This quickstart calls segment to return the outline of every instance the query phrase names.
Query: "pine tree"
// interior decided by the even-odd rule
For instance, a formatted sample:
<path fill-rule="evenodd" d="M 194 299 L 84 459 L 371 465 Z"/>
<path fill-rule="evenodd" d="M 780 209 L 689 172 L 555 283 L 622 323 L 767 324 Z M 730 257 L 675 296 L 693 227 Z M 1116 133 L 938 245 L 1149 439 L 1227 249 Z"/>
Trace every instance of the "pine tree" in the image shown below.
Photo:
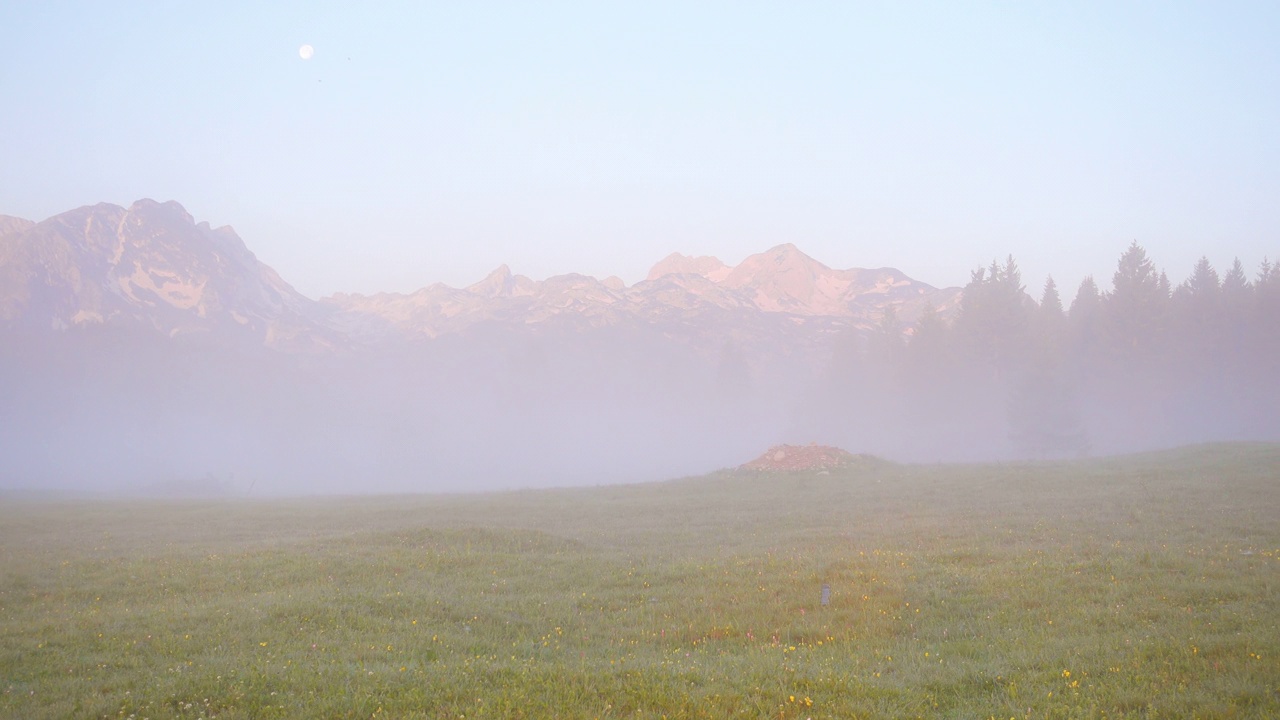
<path fill-rule="evenodd" d="M 1073 363 L 1080 371 L 1087 365 L 1091 365 L 1102 348 L 1104 329 L 1103 301 L 1097 285 L 1092 276 L 1086 276 L 1082 282 L 1070 307 L 1067 322 L 1067 354 L 1073 359 Z"/>
<path fill-rule="evenodd" d="M 1192 273 L 1183 284 L 1179 286 L 1179 290 L 1198 300 L 1215 303 L 1221 289 L 1221 284 L 1219 276 L 1212 266 L 1207 257 L 1202 256 L 1197 262 L 1193 269 Z"/>
<path fill-rule="evenodd" d="M 1091 369 L 1090 410 L 1101 425 L 1108 441 L 1120 447 L 1149 446 L 1165 441 L 1170 421 L 1161 408 L 1171 389 L 1167 331 L 1169 296 L 1167 276 L 1158 272 L 1144 250 L 1135 242 L 1121 255 L 1113 280 L 1113 290 L 1103 297 L 1103 352 Z"/>
<path fill-rule="evenodd" d="M 1221 284 L 1218 275 L 1206 257 L 1200 257 L 1191 274 L 1174 292 L 1170 306 L 1167 353 L 1164 362 L 1170 372 L 1169 380 L 1161 390 L 1162 416 L 1175 442 L 1209 436 L 1233 414 L 1225 404 L 1229 392 L 1226 380 L 1228 355 L 1224 350 L 1226 339 L 1221 301 Z"/>
<path fill-rule="evenodd" d="M 1005 264 L 993 261 L 990 267 L 973 271 L 970 283 L 964 288 L 955 327 L 956 338 L 969 356 L 989 369 L 995 377 L 1007 377 L 1024 362 L 1031 344 L 1032 313 L 1029 306 L 1035 306 L 1027 297 L 1021 282 L 1020 272 L 1013 258 L 1009 256 Z"/>
<path fill-rule="evenodd" d="M 931 301 L 926 303 L 917 321 L 913 332 L 905 350 L 906 364 L 912 367 L 941 366 L 946 362 L 948 335 L 948 328 Z"/>
<path fill-rule="evenodd" d="M 1040 306 L 1042 313 L 1051 318 L 1059 318 L 1064 317 L 1064 309 L 1055 282 L 1051 275 L 1047 279 L 1042 295 Z"/>
<path fill-rule="evenodd" d="M 1055 282 L 1050 275 L 1046 281 L 1036 315 L 1038 342 L 1055 351 L 1061 349 L 1066 339 L 1066 317 Z"/>
<path fill-rule="evenodd" d="M 1206 257 L 1201 257 L 1194 267 L 1191 276 L 1179 286 L 1173 297 L 1173 316 L 1177 347 L 1184 353 L 1194 352 L 1202 356 L 1217 349 L 1222 339 L 1221 334 L 1223 322 L 1220 279 Z"/>
<path fill-rule="evenodd" d="M 1237 308 L 1242 309 L 1247 306 L 1252 294 L 1253 289 L 1246 276 L 1243 265 L 1237 256 L 1234 260 L 1232 267 L 1223 278 L 1221 286 L 1223 302 L 1230 312 L 1236 312 Z"/>
<path fill-rule="evenodd" d="M 1069 376 L 1069 369 L 1063 357 L 1063 349 L 1067 342 L 1067 320 L 1055 282 L 1050 276 L 1046 282 L 1040 302 L 1035 311 L 1035 333 L 1027 362 L 1020 372 L 1018 381 L 1010 388 L 1007 415 L 1009 438 L 1019 455 L 1037 458 L 1076 456 L 1084 454 L 1087 448 L 1086 436 L 1078 407 L 1075 384 Z"/>
<path fill-rule="evenodd" d="M 1140 362 L 1147 360 L 1160 350 L 1163 342 L 1169 294 L 1167 277 L 1157 272 L 1143 249 L 1134 241 L 1120 258 L 1113 280 L 1113 291 L 1105 297 L 1103 305 L 1108 328 L 1109 342 L 1114 352 L 1123 358 Z"/>
<path fill-rule="evenodd" d="M 1256 339 L 1255 345 L 1259 348 L 1257 352 L 1273 361 L 1275 357 L 1280 357 L 1280 322 L 1276 322 L 1280 314 L 1280 263 L 1272 264 L 1268 258 L 1263 257 L 1253 288 L 1254 293 L 1252 310 L 1249 314 L 1248 322 Z"/>
<path fill-rule="evenodd" d="M 930 301 L 925 305 L 905 346 L 900 349 L 902 386 L 910 393 L 918 392 L 927 395 L 937 394 L 942 384 L 952 382 L 956 369 L 951 354 L 949 328 Z"/>
<path fill-rule="evenodd" d="M 1219 294 L 1219 308 L 1220 326 L 1217 331 L 1219 385 L 1221 395 L 1214 403 L 1223 408 L 1227 423 L 1225 429 L 1238 436 L 1239 431 L 1250 424 L 1248 407 L 1257 395 L 1257 381 L 1252 376 L 1250 323 L 1254 294 L 1239 258 L 1235 258 L 1230 269 L 1223 277 Z"/>
<path fill-rule="evenodd" d="M 1272 264 L 1264 259 L 1263 270 L 1255 287 L 1255 309 L 1252 326 L 1257 338 L 1250 375 L 1254 380 L 1256 413 L 1252 418 L 1252 432 L 1259 437 L 1280 437 L 1280 386 L 1275 377 L 1275 369 L 1280 363 L 1280 284 L 1280 264 Z"/>
<path fill-rule="evenodd" d="M 1261 263 L 1257 279 L 1255 283 L 1255 289 L 1260 296 L 1269 296 L 1274 293 L 1280 292 L 1280 263 L 1272 264 L 1268 258 L 1264 257 Z"/>
<path fill-rule="evenodd" d="M 1069 310 L 1070 317 L 1079 319 L 1084 316 L 1096 317 L 1100 313 L 1102 301 L 1100 292 L 1097 285 L 1092 276 L 1086 276 L 1080 286 Z"/>
<path fill-rule="evenodd" d="M 1243 265 L 1237 257 L 1231 268 L 1223 278 L 1220 293 L 1221 310 L 1223 321 L 1223 336 L 1227 346 L 1225 351 L 1238 359 L 1240 354 L 1246 352 L 1250 327 L 1249 317 L 1252 311 L 1255 295 L 1253 286 L 1246 277 Z"/>
<path fill-rule="evenodd" d="M 1280 386 L 1275 380 L 1274 369 L 1280 362 L 1280 263 L 1273 264 L 1264 257 L 1254 288 L 1254 309 L 1249 319 L 1255 346 L 1254 359 L 1258 379 L 1274 389 Z"/>

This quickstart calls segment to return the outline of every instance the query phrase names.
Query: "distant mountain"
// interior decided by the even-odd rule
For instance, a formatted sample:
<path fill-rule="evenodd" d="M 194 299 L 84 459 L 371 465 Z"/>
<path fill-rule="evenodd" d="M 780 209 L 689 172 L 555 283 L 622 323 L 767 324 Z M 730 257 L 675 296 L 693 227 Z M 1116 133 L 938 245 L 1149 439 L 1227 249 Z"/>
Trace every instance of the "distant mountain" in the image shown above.
<path fill-rule="evenodd" d="M 907 328 L 929 302 L 944 316 L 954 310 L 960 289 L 940 289 L 912 280 L 895 269 L 859 270 L 832 270 L 788 243 L 749 257 L 736 267 L 728 267 L 716 258 L 670 255 L 654 266 L 645 280 L 628 287 L 615 277 L 605 281 L 573 273 L 538 281 L 512 273 L 505 265 L 474 285 L 459 289 L 437 284 L 410 294 L 336 295 L 320 301 L 333 310 L 330 321 L 347 332 L 369 340 L 390 335 L 437 337 L 481 323 L 507 323 L 525 326 L 569 319 L 583 327 L 671 321 L 686 323 L 726 321 L 731 314 L 744 330 L 780 324 L 822 332 L 846 327 L 864 331 L 877 325 L 887 306 L 893 305 Z"/>
<path fill-rule="evenodd" d="M 690 258 L 677 255 L 670 256 L 652 269 L 649 275 L 650 280 L 673 274 L 695 274 L 720 287 L 741 292 L 761 311 L 784 313 L 805 317 L 851 318 L 865 322 L 878 320 L 887 304 L 905 307 L 905 318 L 914 319 L 927 301 L 942 313 L 950 311 L 959 295 L 958 288 L 940 290 L 909 278 L 899 271 L 886 268 L 871 270 L 860 269 L 834 270 L 806 255 L 789 242 L 749 257 L 736 267 L 729 268 L 714 257 Z"/>
<path fill-rule="evenodd" d="M 280 350 L 312 351 L 436 338 L 483 326 L 566 333 L 599 328 L 647 328 L 716 352 L 725 341 L 764 351 L 792 353 L 823 344 L 832 332 L 865 332 L 878 324 L 887 306 L 894 306 L 906 332 L 927 303 L 946 316 L 954 309 L 960 289 L 937 289 L 891 269 L 831 269 L 788 243 L 749 257 L 733 268 L 713 257 L 668 256 L 653 267 L 646 279 L 631 286 L 618 279 L 569 274 L 538 281 L 513 273 L 504 265 L 470 287 L 454 288 L 437 283 L 412 293 L 339 294 L 316 301 L 306 298 L 255 257 L 230 227 L 213 228 L 206 222 L 197 223 L 178 203 L 143 199 L 126 208 L 105 204 L 79 208 L 39 222 L 0 215 L 0 326 L 54 329 L 107 324 L 149 328 L 169 336 L 238 337 Z"/>
<path fill-rule="evenodd" d="M 108 204 L 81 207 L 38 223 L 0 216 L 0 323 L 12 326 L 52 329 L 101 324 L 149 327 L 167 335 L 234 335 L 250 337 L 279 349 L 323 348 L 341 342 L 340 337 L 316 321 L 317 304 L 299 293 L 253 255 L 230 227 L 211 228 L 208 223 L 197 223 L 178 203 L 143 199 L 126 208 Z"/>

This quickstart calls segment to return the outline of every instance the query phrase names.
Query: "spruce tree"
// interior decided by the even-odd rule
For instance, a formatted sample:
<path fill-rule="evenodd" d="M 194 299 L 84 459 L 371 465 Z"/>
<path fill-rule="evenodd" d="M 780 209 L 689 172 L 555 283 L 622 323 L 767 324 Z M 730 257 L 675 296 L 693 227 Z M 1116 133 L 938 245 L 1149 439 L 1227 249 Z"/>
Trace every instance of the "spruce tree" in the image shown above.
<path fill-rule="evenodd" d="M 1149 360 L 1160 349 L 1163 342 L 1169 294 L 1167 277 L 1157 271 L 1145 251 L 1134 241 L 1120 258 L 1113 280 L 1113 289 L 1105 298 L 1103 303 L 1111 349 L 1122 359 L 1139 362 Z"/>
<path fill-rule="evenodd" d="M 1041 301 L 1036 311 L 1036 330 L 1027 360 L 1009 394 L 1007 413 L 1010 440 L 1019 455 L 1036 458 L 1074 456 L 1083 455 L 1087 448 L 1086 435 L 1079 411 L 1075 383 L 1070 376 L 1062 351 L 1066 338 L 1066 319 L 1055 283 L 1050 276 L 1046 282 Z"/>
<path fill-rule="evenodd" d="M 1234 260 L 1232 267 L 1222 279 L 1221 289 L 1224 306 L 1234 312 L 1245 307 L 1252 295 L 1252 287 L 1245 274 L 1243 265 L 1237 256 Z"/>
<path fill-rule="evenodd" d="M 1020 272 L 1013 257 L 1009 256 L 1005 264 L 993 261 L 990 267 L 973 271 L 970 282 L 964 289 L 955 326 L 956 338 L 968 355 L 995 378 L 1007 377 L 1018 368 L 1025 359 L 1030 345 L 1032 314 L 1029 307 L 1035 305 L 1026 295 L 1021 282 Z"/>
<path fill-rule="evenodd" d="M 1037 341 L 1056 352 L 1062 348 L 1065 342 L 1066 317 L 1055 282 L 1050 275 L 1046 281 L 1036 314 L 1037 334 Z"/>
<path fill-rule="evenodd" d="M 1169 297 L 1167 277 L 1158 271 L 1143 249 L 1134 241 L 1120 257 L 1113 279 L 1113 289 L 1103 299 L 1104 354 L 1094 368 L 1091 410 L 1097 418 L 1108 441 L 1120 446 L 1151 446 L 1166 440 L 1169 423 L 1162 406 L 1171 388 L 1167 329 Z"/>
<path fill-rule="evenodd" d="M 1101 351 L 1104 338 L 1104 330 L 1103 301 L 1097 285 L 1092 276 L 1086 276 L 1082 282 L 1070 307 L 1067 319 L 1067 329 L 1066 350 L 1078 375 L 1089 374 Z"/>
<path fill-rule="evenodd" d="M 1191 275 L 1178 288 L 1173 297 L 1173 323 L 1177 349 L 1185 353 L 1194 352 L 1201 355 L 1213 351 L 1218 346 L 1223 325 L 1221 287 L 1218 275 L 1206 257 L 1201 257 L 1194 267 Z"/>

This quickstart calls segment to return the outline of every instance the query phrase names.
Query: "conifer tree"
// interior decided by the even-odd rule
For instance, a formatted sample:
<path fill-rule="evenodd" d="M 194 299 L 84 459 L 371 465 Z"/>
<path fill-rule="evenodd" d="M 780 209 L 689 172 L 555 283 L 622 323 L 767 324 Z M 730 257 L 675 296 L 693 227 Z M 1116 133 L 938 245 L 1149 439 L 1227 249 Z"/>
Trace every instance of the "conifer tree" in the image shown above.
<path fill-rule="evenodd" d="M 1194 352 L 1201 356 L 1216 349 L 1220 342 L 1223 323 L 1221 297 L 1221 286 L 1219 277 L 1207 258 L 1202 256 L 1197 262 L 1187 280 L 1182 283 L 1174 294 L 1173 301 L 1176 341 L 1175 347 L 1184 353 Z"/>
<path fill-rule="evenodd" d="M 1046 281 L 1036 315 L 1037 333 L 1037 341 L 1056 353 L 1062 348 L 1065 341 L 1066 315 L 1054 280 L 1050 275 Z"/>
<path fill-rule="evenodd" d="M 924 387 L 932 391 L 938 390 L 943 382 L 953 382 L 954 366 L 950 348 L 950 329 L 932 303 L 928 302 L 920 314 L 909 340 L 901 350 L 903 385 L 909 392 Z"/>
<path fill-rule="evenodd" d="M 1047 279 L 1042 295 L 1040 306 L 1042 313 L 1051 318 L 1060 318 L 1064 316 L 1064 309 L 1055 282 L 1051 275 Z"/>
<path fill-rule="evenodd" d="M 1104 338 L 1104 328 L 1103 301 L 1097 285 L 1092 276 L 1087 276 L 1083 280 L 1070 307 L 1067 322 L 1066 352 L 1077 376 L 1092 375 L 1092 366 L 1097 362 Z"/>
<path fill-rule="evenodd" d="M 1254 288 L 1254 308 L 1250 318 L 1250 325 L 1255 336 L 1255 362 L 1258 369 L 1270 368 L 1266 381 L 1272 388 L 1277 387 L 1274 377 L 1274 368 L 1280 364 L 1280 263 L 1274 264 L 1264 257 Z"/>
<path fill-rule="evenodd" d="M 1096 317 L 1101 311 L 1101 295 L 1097 285 L 1092 276 L 1086 276 L 1083 280 L 1071 305 L 1069 312 L 1070 318 L 1081 319 L 1086 316 L 1091 318 Z"/>
<path fill-rule="evenodd" d="M 1243 265 L 1237 256 L 1234 260 L 1232 267 L 1223 278 L 1221 288 L 1224 307 L 1233 313 L 1238 312 L 1248 305 L 1249 299 L 1252 295 L 1252 287 L 1245 274 Z"/>
<path fill-rule="evenodd" d="M 1222 424 L 1223 406 L 1230 394 L 1226 377 L 1227 364 L 1233 360 L 1233 354 L 1227 351 L 1221 300 L 1221 284 L 1218 275 L 1206 257 L 1201 257 L 1186 280 L 1178 286 L 1171 299 L 1167 353 L 1164 362 L 1169 371 L 1168 380 L 1161 390 L 1164 421 L 1170 426 L 1171 440 L 1178 442 L 1212 433 L 1215 426 Z"/>
<path fill-rule="evenodd" d="M 948 327 L 931 301 L 926 303 L 917 321 L 912 335 L 905 350 L 906 364 L 914 369 L 929 367 L 944 367 L 947 360 Z"/>
<path fill-rule="evenodd" d="M 1235 258 L 1232 267 L 1222 279 L 1220 298 L 1224 340 L 1227 344 L 1227 352 L 1238 358 L 1242 354 L 1247 352 L 1248 341 L 1250 329 L 1250 316 L 1254 302 L 1254 288 L 1245 275 L 1244 267 L 1239 258 Z"/>
<path fill-rule="evenodd" d="M 1113 278 L 1113 289 L 1103 300 L 1110 344 L 1113 351 L 1123 358 L 1140 362 L 1148 360 L 1160 349 L 1163 342 L 1169 293 L 1167 277 L 1162 273 L 1158 273 L 1145 251 L 1134 241 L 1122 255 Z"/>
<path fill-rule="evenodd" d="M 1035 305 L 1027 297 L 1021 282 L 1020 272 L 1013 257 L 1009 256 L 1003 266 L 995 260 L 988 269 L 978 269 L 972 273 L 970 282 L 964 289 L 955 326 L 956 339 L 970 357 L 993 373 L 995 377 L 1007 377 L 1018 368 L 1025 359 L 1030 346 L 1032 319 L 1029 305 Z"/>
<path fill-rule="evenodd" d="M 1103 346 L 1105 350 L 1093 368 L 1090 393 L 1092 417 L 1101 424 L 1100 434 L 1119 446 L 1150 446 L 1165 440 L 1169 426 L 1168 419 L 1162 409 L 1171 387 L 1168 336 L 1169 293 L 1167 276 L 1158 272 L 1144 250 L 1134 241 L 1121 256 L 1114 274 L 1112 291 L 1103 297 Z"/>
<path fill-rule="evenodd" d="M 1075 388 L 1062 352 L 1066 337 L 1066 319 L 1055 283 L 1049 276 L 1035 314 L 1036 332 L 1027 362 L 1010 393 L 1007 411 L 1009 437 L 1018 453 L 1023 456 L 1041 458 L 1083 455 L 1087 447 L 1086 436 L 1080 415 Z"/>

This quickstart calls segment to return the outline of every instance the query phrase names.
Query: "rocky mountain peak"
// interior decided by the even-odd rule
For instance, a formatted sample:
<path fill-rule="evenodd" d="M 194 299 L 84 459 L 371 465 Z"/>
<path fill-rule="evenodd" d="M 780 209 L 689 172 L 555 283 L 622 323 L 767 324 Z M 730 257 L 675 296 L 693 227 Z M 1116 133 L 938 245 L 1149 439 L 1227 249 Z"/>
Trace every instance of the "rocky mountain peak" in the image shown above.
<path fill-rule="evenodd" d="M 502 264 L 482 280 L 467 287 L 466 291 L 485 297 L 505 297 L 510 296 L 514 285 L 512 273 L 506 264 Z"/>
<path fill-rule="evenodd" d="M 299 294 L 252 254 L 231 227 L 212 228 L 207 222 L 198 224 L 180 203 L 142 199 L 125 208 L 105 203 L 77 208 L 8 235 L 9 248 L 0 267 L 0 321 L 55 328 L 112 322 L 149 326 L 170 335 L 229 331 L 256 335 L 270 344 L 287 345 L 315 327 L 304 316 L 314 303 Z"/>
<path fill-rule="evenodd" d="M 713 282 L 719 282 L 729 275 L 731 269 L 717 258 L 710 256 L 688 256 L 678 253 L 672 253 L 652 267 L 646 279 L 655 280 L 667 275 L 676 274 L 686 274 L 704 277 Z"/>
<path fill-rule="evenodd" d="M 847 271 L 836 271 L 806 255 L 792 244 L 786 243 L 747 258 L 735 268 L 724 281 L 725 286 L 753 293 L 756 304 L 767 311 L 792 313 L 806 315 L 844 315 L 849 312 L 842 296 L 851 283 Z"/>
<path fill-rule="evenodd" d="M 172 200 L 163 202 L 159 202 L 149 198 L 144 198 L 136 201 L 128 208 L 128 213 L 132 216 L 137 216 L 149 221 L 164 219 L 183 225 L 195 225 L 194 217 L 178 202 Z"/>
<path fill-rule="evenodd" d="M 733 269 L 726 279 L 728 284 L 733 287 L 739 287 L 758 284 L 782 276 L 794 278 L 813 278 L 831 269 L 802 252 L 794 244 L 786 243 L 749 257 Z"/>

